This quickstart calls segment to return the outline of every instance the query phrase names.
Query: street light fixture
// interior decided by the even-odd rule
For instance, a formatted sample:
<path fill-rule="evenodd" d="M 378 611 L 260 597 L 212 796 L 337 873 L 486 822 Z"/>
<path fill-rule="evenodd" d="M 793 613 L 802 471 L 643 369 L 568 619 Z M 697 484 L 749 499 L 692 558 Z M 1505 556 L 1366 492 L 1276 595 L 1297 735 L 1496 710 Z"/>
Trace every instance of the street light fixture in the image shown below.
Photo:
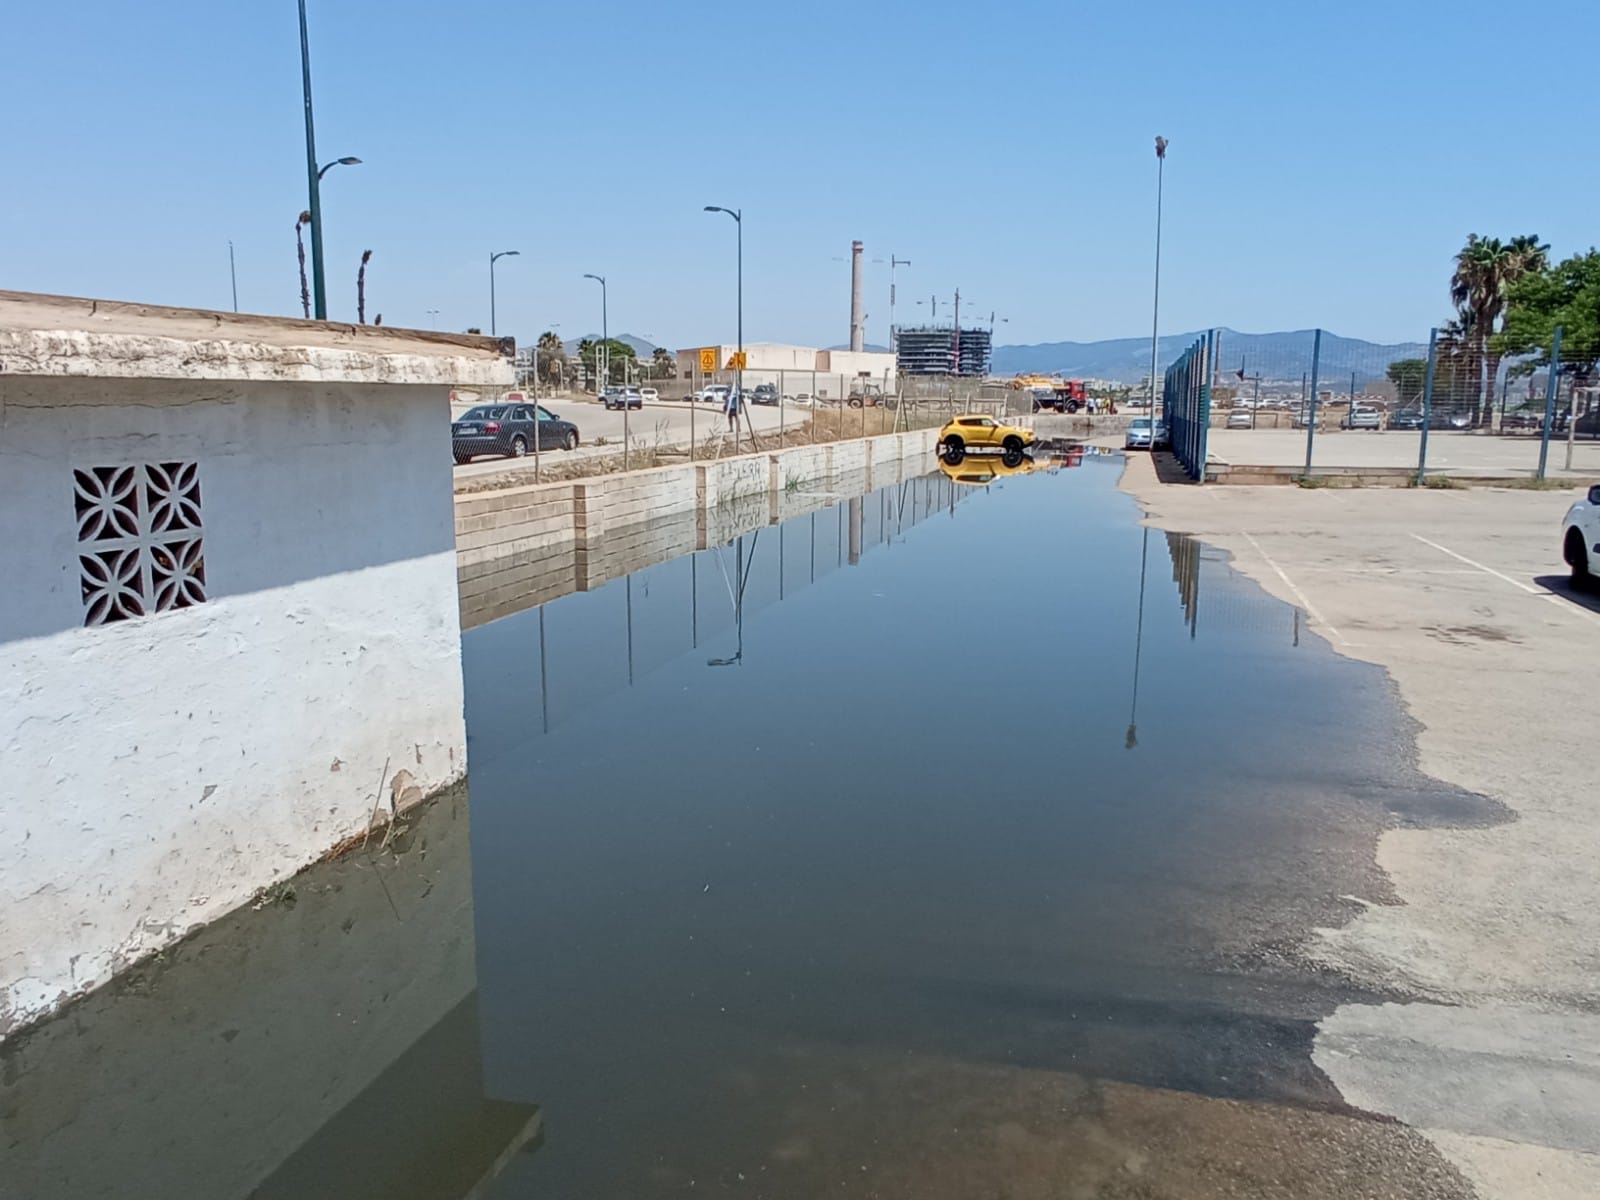
<path fill-rule="evenodd" d="M 315 319 L 326 320 L 327 313 L 320 198 L 320 180 L 333 165 L 358 165 L 361 160 L 354 157 L 340 158 L 319 168 L 315 151 L 314 124 L 309 55 L 309 46 L 305 0 L 299 0 L 298 7 L 302 65 L 303 97 L 312 251 L 312 274 Z"/>
<path fill-rule="evenodd" d="M 736 222 L 736 246 L 737 348 L 735 389 L 741 410 L 745 402 L 742 387 L 742 373 L 744 358 L 742 330 L 742 209 L 706 205 L 703 210 L 709 213 L 721 212 L 730 216 Z M 739 430 L 735 423 L 735 453 L 739 451 Z"/>
<path fill-rule="evenodd" d="M 495 263 L 500 257 L 518 256 L 521 251 L 515 250 L 504 251 L 491 253 L 489 257 L 489 264 L 491 288 L 491 336 L 497 336 L 496 313 Z"/>
<path fill-rule="evenodd" d="M 1150 412 L 1153 448 L 1155 430 L 1157 426 L 1156 398 L 1157 394 L 1159 305 L 1162 192 L 1164 180 L 1164 164 L 1168 140 L 1158 135 L 1155 139 L 1155 150 L 1158 161 L 1158 186 L 1156 223 L 1154 289 L 1152 327 L 1152 349 L 1150 383 Z"/>
<path fill-rule="evenodd" d="M 896 299 L 895 271 L 898 266 L 911 266 L 911 260 L 905 259 L 898 259 L 895 255 L 891 254 L 890 264 L 891 268 L 891 283 L 889 313 L 890 336 L 889 343 L 889 349 L 893 352 L 896 348 L 896 340 L 894 314 Z"/>

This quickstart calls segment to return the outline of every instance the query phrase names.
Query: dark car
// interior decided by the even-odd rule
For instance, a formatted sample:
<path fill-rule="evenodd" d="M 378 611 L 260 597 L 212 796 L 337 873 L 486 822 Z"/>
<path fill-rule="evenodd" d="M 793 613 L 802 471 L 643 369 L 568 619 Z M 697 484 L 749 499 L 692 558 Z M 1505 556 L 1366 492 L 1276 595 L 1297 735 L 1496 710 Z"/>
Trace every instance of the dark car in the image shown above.
<path fill-rule="evenodd" d="M 635 387 L 610 386 L 606 388 L 601 397 L 605 409 L 643 409 L 643 396 L 639 389 Z"/>
<path fill-rule="evenodd" d="M 759 405 L 777 405 L 779 401 L 779 394 L 775 385 L 764 383 L 755 386 L 748 394 L 749 403 Z"/>
<path fill-rule="evenodd" d="M 469 410 L 452 423 L 452 450 L 455 463 L 461 464 L 478 455 L 524 456 L 533 448 L 536 427 L 539 450 L 576 449 L 579 443 L 579 432 L 576 425 L 559 417 L 543 407 L 527 403 L 479 405 Z"/>
<path fill-rule="evenodd" d="M 1471 423 L 1470 417 L 1463 413 L 1436 408 L 1430 414 L 1427 425 L 1430 430 L 1463 430 L 1469 428 Z M 1420 431 L 1424 425 L 1423 412 L 1419 409 L 1398 410 L 1390 415 L 1388 425 L 1389 430 Z"/>

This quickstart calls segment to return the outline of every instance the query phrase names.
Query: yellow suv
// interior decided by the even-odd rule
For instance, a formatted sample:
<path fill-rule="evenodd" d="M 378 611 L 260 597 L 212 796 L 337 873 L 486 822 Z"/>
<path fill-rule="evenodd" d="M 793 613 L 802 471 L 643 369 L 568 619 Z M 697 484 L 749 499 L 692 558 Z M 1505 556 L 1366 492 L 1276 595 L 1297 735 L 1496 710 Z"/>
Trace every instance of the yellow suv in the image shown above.
<path fill-rule="evenodd" d="M 1019 454 L 1035 444 L 1036 436 L 1033 430 L 1007 424 L 983 414 L 969 414 L 955 417 L 941 429 L 938 442 L 940 452 L 950 454 L 960 454 L 973 450 L 1001 450 L 1013 454 Z"/>

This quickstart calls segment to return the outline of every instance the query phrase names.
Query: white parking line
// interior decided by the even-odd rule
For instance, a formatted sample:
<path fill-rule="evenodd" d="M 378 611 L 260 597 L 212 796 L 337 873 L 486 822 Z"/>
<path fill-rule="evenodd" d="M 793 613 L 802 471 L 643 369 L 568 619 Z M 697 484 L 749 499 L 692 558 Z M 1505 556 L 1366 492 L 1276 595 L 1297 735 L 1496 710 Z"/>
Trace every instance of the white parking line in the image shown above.
<path fill-rule="evenodd" d="M 1326 619 L 1284 571 L 1264 550 L 1254 536 L 1246 531 L 1241 531 L 1243 535 L 1298 599 L 1301 605 L 1314 621 L 1328 630 L 1340 644 L 1351 645 L 1343 634 Z"/>
<path fill-rule="evenodd" d="M 1553 603 L 1561 610 L 1600 627 L 1600 616 L 1572 603 L 1566 598 L 1545 588 L 1533 586 L 1465 556 L 1412 532 L 1414 539 L 1480 571 L 1499 579 L 1529 594 Z"/>

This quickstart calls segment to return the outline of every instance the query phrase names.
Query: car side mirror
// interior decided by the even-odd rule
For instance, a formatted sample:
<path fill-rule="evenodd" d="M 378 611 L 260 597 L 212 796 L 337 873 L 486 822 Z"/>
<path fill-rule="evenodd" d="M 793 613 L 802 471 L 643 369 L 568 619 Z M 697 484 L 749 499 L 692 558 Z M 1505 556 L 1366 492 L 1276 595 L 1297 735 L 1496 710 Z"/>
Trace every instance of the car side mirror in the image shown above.
<path fill-rule="evenodd" d="M 1589 489 L 1588 496 L 1588 500 L 1591 504 L 1600 505 L 1600 485 L 1594 485 Z"/>

